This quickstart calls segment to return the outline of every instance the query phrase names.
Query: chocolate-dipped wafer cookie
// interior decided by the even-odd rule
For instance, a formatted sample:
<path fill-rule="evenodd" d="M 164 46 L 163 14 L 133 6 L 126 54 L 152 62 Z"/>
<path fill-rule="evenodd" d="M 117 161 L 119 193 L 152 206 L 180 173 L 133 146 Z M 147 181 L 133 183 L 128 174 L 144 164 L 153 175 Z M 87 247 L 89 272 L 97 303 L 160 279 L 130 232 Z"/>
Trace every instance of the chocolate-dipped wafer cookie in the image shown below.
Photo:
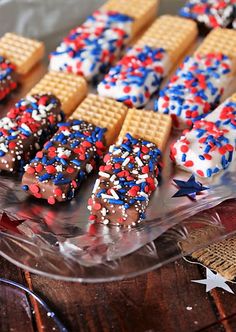
<path fill-rule="evenodd" d="M 63 115 L 60 102 L 55 96 L 48 94 L 42 95 L 33 95 L 22 99 L 13 106 L 5 117 L 0 120 L 0 170 L 13 172 L 22 170 L 24 166 L 42 146 L 45 141 L 55 132 L 57 123 L 63 119 Z"/>
<path fill-rule="evenodd" d="M 88 202 L 88 208 L 91 212 L 90 216 L 90 220 L 107 224 L 126 226 L 133 226 L 145 218 L 145 212 L 148 205 L 151 194 L 156 188 L 158 184 L 158 178 L 160 171 L 160 166 L 161 150 L 163 150 L 170 133 L 171 125 L 171 117 L 164 115 L 160 115 L 152 111 L 148 111 L 131 109 L 129 110 L 121 131 L 119 140 L 117 144 L 111 146 L 108 153 L 103 160 L 103 164 L 99 169 L 98 179 L 96 180 L 92 194 Z"/>

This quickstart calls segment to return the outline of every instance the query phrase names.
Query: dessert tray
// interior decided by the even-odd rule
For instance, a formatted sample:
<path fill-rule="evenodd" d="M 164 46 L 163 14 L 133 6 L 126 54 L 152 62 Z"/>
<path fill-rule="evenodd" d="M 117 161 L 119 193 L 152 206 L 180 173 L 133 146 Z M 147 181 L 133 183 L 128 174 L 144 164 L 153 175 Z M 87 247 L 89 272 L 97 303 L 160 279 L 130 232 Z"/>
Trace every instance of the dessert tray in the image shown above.
<path fill-rule="evenodd" d="M 152 196 L 146 214 L 146 219 L 134 227 L 127 228 L 94 223 L 89 221 L 89 212 L 87 208 L 87 204 L 97 177 L 96 173 L 88 177 L 79 190 L 73 200 L 54 205 L 50 205 L 27 194 L 21 188 L 21 176 L 2 173 L 0 177 L 0 211 L 2 215 L 0 222 L 0 254 L 14 264 L 31 272 L 52 278 L 61 280 L 83 282 L 101 282 L 117 280 L 136 276 L 159 267 L 184 255 L 190 254 L 194 251 L 211 243 L 233 235 L 236 231 L 235 205 L 236 193 L 236 164 L 232 162 L 229 168 L 209 179 L 197 179 L 191 178 L 191 174 L 176 168 L 169 158 L 170 145 L 181 135 L 174 131 L 168 141 L 163 158 L 164 165 L 159 186 Z M 21 88 L 12 94 L 12 98 L 1 104 L 0 109 L 2 117 L 10 107 L 35 85 L 47 70 L 48 61 L 46 56 L 45 63 L 37 65 L 29 76 L 25 76 L 21 83 Z M 178 195 L 180 191 L 186 189 L 186 183 L 198 186 L 195 191 L 197 197 Z M 154 109 L 155 94 L 145 109 Z M 95 92 L 96 88 L 90 83 L 89 88 L 91 92 Z M 200 239 L 195 237 L 196 232 L 204 234 Z M 163 87 L 169 79 L 163 80 Z M 235 85 L 236 81 L 232 81 L 231 88 Z"/>

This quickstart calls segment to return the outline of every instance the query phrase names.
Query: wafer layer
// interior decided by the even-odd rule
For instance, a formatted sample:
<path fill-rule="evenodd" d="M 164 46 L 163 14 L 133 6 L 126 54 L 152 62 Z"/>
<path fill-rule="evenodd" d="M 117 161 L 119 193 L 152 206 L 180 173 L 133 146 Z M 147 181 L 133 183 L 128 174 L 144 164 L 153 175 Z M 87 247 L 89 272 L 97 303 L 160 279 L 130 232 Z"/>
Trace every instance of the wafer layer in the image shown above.
<path fill-rule="evenodd" d="M 86 82 L 82 77 L 71 74 L 60 72 L 55 72 L 51 71 L 44 76 L 39 82 L 28 94 L 46 93 L 50 93 L 55 94 L 62 104 L 62 108 L 66 115 L 70 115 L 76 107 L 85 97 L 87 93 L 87 86 Z"/>
<path fill-rule="evenodd" d="M 101 97 L 91 94 L 89 94 L 87 98 L 82 102 L 71 116 L 71 119 L 74 119 L 86 121 L 96 126 L 108 129 L 105 135 L 107 145 L 109 145 L 114 141 L 118 134 L 120 130 L 126 114 L 127 112 L 127 107 L 121 103 L 115 101 L 110 99 Z"/>
<path fill-rule="evenodd" d="M 120 1 L 114 0 L 109 0 L 102 8 L 102 9 L 114 11 L 127 15 L 133 18 L 135 20 L 132 24 L 132 35 L 134 35 L 144 27 L 150 23 L 156 16 L 159 3 L 159 0 L 119 0 Z"/>
<path fill-rule="evenodd" d="M 141 138 L 145 140 L 156 144 L 158 148 L 162 151 L 164 150 L 166 144 L 169 137 L 170 132 L 172 123 L 170 116 L 157 113 L 152 111 L 144 110 L 130 109 L 126 117 L 119 136 L 119 139 L 123 139 L 127 133 L 131 134 L 134 138 Z"/>
<path fill-rule="evenodd" d="M 177 61 L 179 58 L 195 39 L 198 32 L 196 23 L 192 21 L 182 18 L 175 16 L 163 15 L 150 27 L 138 41 L 135 45 L 140 47 L 147 46 L 154 48 L 164 48 L 165 50 L 174 61 Z"/>
<path fill-rule="evenodd" d="M 0 40 L 0 55 L 4 56 L 13 63 L 16 67 L 16 71 L 20 74 L 25 74 L 30 71 L 31 68 L 43 57 L 44 53 L 44 47 L 43 43 L 38 41 L 27 38 L 11 33 L 6 33 Z"/>
<path fill-rule="evenodd" d="M 205 55 L 211 53 L 221 53 L 227 56 L 232 59 L 236 59 L 236 31 L 230 29 L 216 28 L 210 32 L 196 51 L 196 53 L 203 55 Z"/>

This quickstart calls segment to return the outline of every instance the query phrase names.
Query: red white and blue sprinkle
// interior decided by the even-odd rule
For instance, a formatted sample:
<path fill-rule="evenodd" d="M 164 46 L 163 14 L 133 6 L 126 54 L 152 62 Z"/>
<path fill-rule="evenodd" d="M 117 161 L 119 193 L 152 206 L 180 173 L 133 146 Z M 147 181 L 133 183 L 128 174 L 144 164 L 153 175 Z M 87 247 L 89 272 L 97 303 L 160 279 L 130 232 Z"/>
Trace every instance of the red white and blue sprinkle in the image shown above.
<path fill-rule="evenodd" d="M 55 135 L 44 146 L 43 150 L 39 151 L 36 156 L 25 168 L 25 173 L 22 180 L 22 189 L 32 194 L 37 198 L 47 199 L 49 204 L 54 204 L 58 201 L 60 202 L 72 199 L 76 191 L 80 184 L 86 177 L 96 166 L 99 160 L 103 155 L 105 150 L 104 141 L 104 134 L 106 130 L 92 125 L 84 121 L 75 120 L 68 122 L 59 124 L 59 129 Z"/>
<path fill-rule="evenodd" d="M 15 66 L 8 60 L 1 56 L 0 57 L 0 101 L 7 97 L 12 91 L 16 89 L 17 85 L 16 81 L 15 80 L 16 75 L 15 70 Z"/>
<path fill-rule="evenodd" d="M 115 99 L 118 101 L 124 102 L 127 106 L 134 107 L 140 107 L 146 105 L 153 93 L 158 90 L 163 79 L 167 74 L 170 66 L 169 61 L 169 57 L 165 50 L 160 48 L 156 49 L 146 46 L 142 47 L 144 48 L 136 47 L 131 48 L 127 53 L 109 72 L 98 86 L 98 93 L 102 96 Z"/>
<path fill-rule="evenodd" d="M 107 224 L 119 225 L 131 227 L 145 218 L 145 212 L 148 205 L 151 194 L 156 188 L 158 184 L 158 178 L 160 171 L 160 161 L 161 153 L 155 144 L 141 139 L 136 139 L 129 134 L 127 134 L 124 140 L 115 145 L 111 146 L 108 153 L 104 157 L 103 164 L 99 169 L 99 177 L 96 181 L 92 195 L 88 202 L 88 208 L 90 211 L 90 220 Z"/>
<path fill-rule="evenodd" d="M 21 171 L 23 167 L 42 146 L 46 140 L 50 138 L 57 129 L 57 123 L 63 119 L 63 115 L 60 102 L 55 96 L 48 94 L 41 95 L 28 96 L 22 99 L 11 108 L 5 117 L 0 120 L 0 169 L 12 172 L 15 171 Z"/>
<path fill-rule="evenodd" d="M 131 23 L 133 19 L 126 15 L 110 11 L 95 11 L 82 25 L 72 30 L 69 34 L 58 47 L 55 52 L 52 52 L 50 56 L 50 67 L 52 70 L 61 71 L 72 72 L 76 74 L 84 76 L 88 80 L 94 79 L 98 75 L 107 71 L 107 70 L 118 57 L 130 38 L 131 28 Z"/>
<path fill-rule="evenodd" d="M 158 100 L 155 104 L 155 109 L 160 112 L 166 114 L 171 114 L 174 128 L 181 129 L 191 127 L 192 123 L 200 119 L 217 107 L 219 104 L 225 88 L 230 84 L 231 80 L 230 74 L 232 71 L 232 62 L 227 56 L 220 54 L 209 54 L 205 56 L 197 55 L 191 57 L 187 57 L 180 67 L 178 69 L 165 88 L 160 91 L 160 96 Z"/>
<path fill-rule="evenodd" d="M 228 27 L 232 26 L 232 23 L 235 18 L 236 10 L 236 0 L 188 0 L 185 5 L 180 11 L 180 15 L 189 18 L 193 19 L 200 24 L 204 25 L 208 29 L 212 29 L 218 27 Z"/>
<path fill-rule="evenodd" d="M 209 178 L 223 170 L 229 167 L 234 157 L 234 153 L 236 145 L 236 103 L 230 100 L 227 100 L 214 111 L 208 115 L 205 119 L 195 122 L 192 129 L 184 131 L 180 139 L 171 146 L 171 159 L 181 168 L 187 171 L 192 172 L 199 176 Z"/>

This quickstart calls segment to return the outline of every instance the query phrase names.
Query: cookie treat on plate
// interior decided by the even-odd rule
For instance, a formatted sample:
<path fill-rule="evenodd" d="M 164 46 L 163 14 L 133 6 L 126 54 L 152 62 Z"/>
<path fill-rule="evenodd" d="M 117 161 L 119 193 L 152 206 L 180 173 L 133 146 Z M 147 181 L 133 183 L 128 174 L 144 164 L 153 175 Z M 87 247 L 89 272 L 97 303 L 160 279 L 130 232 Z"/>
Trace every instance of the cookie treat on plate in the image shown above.
<path fill-rule="evenodd" d="M 84 76 L 87 80 L 91 80 L 101 73 L 104 73 L 120 55 L 122 50 L 133 37 L 143 28 L 152 22 L 156 15 L 157 10 L 158 0 L 136 0 L 126 1 L 122 0 L 117 3 L 117 1 L 109 0 L 105 5 L 88 17 L 86 21 L 80 26 L 72 30 L 69 34 L 50 56 L 50 69 L 58 71 L 72 72 L 76 74 Z"/>
<path fill-rule="evenodd" d="M 201 29 L 204 33 L 214 28 L 218 27 L 222 27 L 224 28 L 232 26 L 232 22 L 234 21 L 236 14 L 236 0 L 188 0 L 185 5 L 181 8 L 180 13 L 183 17 L 189 18 L 195 20 L 199 25 Z"/>
<path fill-rule="evenodd" d="M 189 172 L 194 173 L 199 176 L 209 178 L 223 170 L 229 167 L 234 158 L 236 135 L 236 95 L 233 95 L 217 108 L 203 119 L 195 122 L 192 129 L 184 131 L 180 139 L 171 146 L 171 159 L 175 162 L 177 166 Z"/>
<path fill-rule="evenodd" d="M 104 154 L 106 145 L 115 140 L 124 119 L 127 109 L 123 104 L 107 99 L 90 94 L 81 104 L 72 115 L 68 122 L 60 124 L 57 133 L 44 146 L 43 150 L 38 152 L 35 157 L 25 168 L 25 172 L 22 181 L 22 188 L 37 198 L 42 198 L 47 200 L 49 204 L 52 204 L 72 199 L 76 191 L 80 184 L 97 165 L 99 160 Z"/>
<path fill-rule="evenodd" d="M 204 117 L 218 106 L 225 90 L 230 84 L 235 72 L 236 50 L 236 31 L 227 29 L 216 28 L 205 39 L 195 52 L 193 56 L 187 57 L 172 77 L 167 85 L 160 92 L 160 96 L 155 105 L 157 111 L 166 114 L 171 114 L 173 121 L 174 128 L 181 129 L 191 127 L 192 123 Z"/>
<path fill-rule="evenodd" d="M 82 77 L 67 73 L 59 72 L 55 72 L 51 71 L 51 72 L 45 74 L 43 78 L 35 85 L 29 93 L 30 95 L 34 94 L 43 93 L 51 93 L 57 96 L 61 103 L 63 112 L 68 116 L 69 116 L 86 96 L 88 89 L 86 81 Z"/>
<path fill-rule="evenodd" d="M 118 142 L 110 147 L 108 152 L 103 159 L 103 164 L 99 169 L 98 178 L 95 183 L 92 194 L 88 202 L 88 208 L 90 211 L 90 220 L 107 224 L 131 227 L 145 218 L 145 214 L 151 195 L 158 185 L 158 179 L 161 168 L 160 163 L 161 153 L 164 149 L 170 133 L 171 127 L 171 118 L 167 115 L 163 115 L 150 111 L 144 110 L 130 109 L 123 125 Z"/>
<path fill-rule="evenodd" d="M 0 39 L 0 101 L 9 95 L 12 91 L 16 89 L 19 75 L 24 75 L 28 73 L 32 68 L 35 64 L 41 60 L 44 54 L 44 46 L 41 42 L 27 38 L 11 33 L 7 33 L 2 37 Z"/>
<path fill-rule="evenodd" d="M 20 100 L 9 111 L 6 116 L 0 120 L 0 170 L 14 172 L 23 170 L 23 166 L 34 156 L 35 152 L 41 148 L 43 144 L 55 131 L 57 127 L 57 123 L 63 119 L 63 115 L 60 102 L 54 95 L 46 94 L 28 96 Z"/>
<path fill-rule="evenodd" d="M 127 106 L 134 107 L 140 107 L 145 105 L 149 100 L 152 94 L 159 89 L 162 79 L 166 76 L 176 63 L 180 57 L 194 41 L 197 36 L 197 27 L 195 23 L 185 19 L 169 15 L 165 15 L 158 18 L 127 53 L 115 66 L 111 68 L 109 72 L 98 86 L 98 91 L 99 95 L 115 99 L 124 102 Z"/>

